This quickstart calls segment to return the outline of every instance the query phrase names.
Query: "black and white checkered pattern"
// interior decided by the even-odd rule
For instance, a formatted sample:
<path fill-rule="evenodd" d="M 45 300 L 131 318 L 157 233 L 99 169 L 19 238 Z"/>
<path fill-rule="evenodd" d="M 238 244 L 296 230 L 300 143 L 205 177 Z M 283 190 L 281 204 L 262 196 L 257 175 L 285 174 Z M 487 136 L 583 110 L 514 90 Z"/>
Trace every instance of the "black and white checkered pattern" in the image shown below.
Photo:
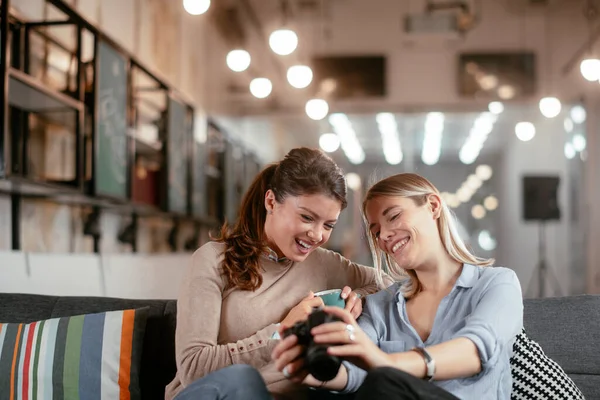
<path fill-rule="evenodd" d="M 513 381 L 511 400 L 556 399 L 583 400 L 584 396 L 571 379 L 557 363 L 546 356 L 540 345 L 527 337 L 524 329 L 517 337 L 513 347 L 513 355 L 510 361 Z"/>

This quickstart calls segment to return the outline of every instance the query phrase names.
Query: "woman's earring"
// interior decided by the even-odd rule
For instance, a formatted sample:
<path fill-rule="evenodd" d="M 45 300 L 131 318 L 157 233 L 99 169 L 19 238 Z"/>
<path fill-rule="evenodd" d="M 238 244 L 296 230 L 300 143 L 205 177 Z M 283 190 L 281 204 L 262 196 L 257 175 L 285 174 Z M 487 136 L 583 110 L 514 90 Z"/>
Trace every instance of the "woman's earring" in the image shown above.
<path fill-rule="evenodd" d="M 272 214 L 273 212 L 273 211 L 269 209 L 268 211 L 267 209 L 267 213 L 269 214 Z"/>

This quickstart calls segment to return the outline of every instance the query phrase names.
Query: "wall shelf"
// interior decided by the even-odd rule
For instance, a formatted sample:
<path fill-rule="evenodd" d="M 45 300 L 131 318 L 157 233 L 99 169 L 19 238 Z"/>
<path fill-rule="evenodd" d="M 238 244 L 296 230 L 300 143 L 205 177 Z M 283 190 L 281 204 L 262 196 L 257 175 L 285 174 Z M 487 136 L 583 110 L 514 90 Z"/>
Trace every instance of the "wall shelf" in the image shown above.
<path fill-rule="evenodd" d="M 14 68 L 9 68 L 8 74 L 9 76 L 9 104 L 29 112 L 41 113 L 65 111 L 72 111 L 83 112 L 84 108 L 84 103 L 78 101 L 67 95 L 49 88 L 33 77 L 25 73 Z"/>
<path fill-rule="evenodd" d="M 207 125 L 208 139 L 205 144 L 194 141 L 195 110 L 192 102 L 159 74 L 143 65 L 136 57 L 106 35 L 63 0 L 44 0 L 65 17 L 56 20 L 25 21 L 9 13 L 11 0 L 3 0 L 0 9 L 0 93 L 4 93 L 0 107 L 0 118 L 5 127 L 0 134 L 0 193 L 11 195 L 13 250 L 20 250 L 21 199 L 37 199 L 93 209 L 95 219 L 102 210 L 131 216 L 134 221 L 139 217 L 154 217 L 193 224 L 197 237 L 202 228 L 217 229 L 226 218 L 230 220 L 242 185 L 246 185 L 247 173 L 226 163 L 234 149 L 239 150 L 211 118 L 201 121 Z M 52 43 L 51 48 L 72 60 L 67 69 L 45 62 L 52 57 L 40 58 L 37 54 L 44 43 Z M 74 44 L 66 45 L 50 32 L 53 26 L 72 27 Z M 94 251 L 98 252 L 100 235 L 93 234 Z M 227 184 L 227 179 L 235 179 L 235 184 Z M 65 162 L 53 164 L 55 158 Z M 131 248 L 136 252 L 135 239 Z M 29 35 L 35 35 L 35 43 Z"/>

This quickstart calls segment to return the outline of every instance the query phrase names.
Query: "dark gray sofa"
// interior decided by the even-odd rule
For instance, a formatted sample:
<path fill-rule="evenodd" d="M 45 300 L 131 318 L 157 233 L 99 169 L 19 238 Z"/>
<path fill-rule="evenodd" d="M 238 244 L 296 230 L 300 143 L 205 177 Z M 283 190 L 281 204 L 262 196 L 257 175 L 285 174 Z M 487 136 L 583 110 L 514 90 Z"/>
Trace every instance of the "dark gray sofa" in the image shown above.
<path fill-rule="evenodd" d="M 145 336 L 141 372 L 141 391 L 144 399 L 164 399 L 164 388 L 172 379 L 176 372 L 174 353 L 174 335 L 176 323 L 176 300 L 137 300 L 87 297 L 61 297 L 20 294 L 0 294 L 0 322 L 30 322 L 43 319 L 131 308 L 151 307 Z M 540 343 L 546 354 L 560 364 L 582 391 L 588 400 L 600 399 L 600 296 L 583 295 L 569 297 L 525 300 L 525 328 L 530 338 Z"/>

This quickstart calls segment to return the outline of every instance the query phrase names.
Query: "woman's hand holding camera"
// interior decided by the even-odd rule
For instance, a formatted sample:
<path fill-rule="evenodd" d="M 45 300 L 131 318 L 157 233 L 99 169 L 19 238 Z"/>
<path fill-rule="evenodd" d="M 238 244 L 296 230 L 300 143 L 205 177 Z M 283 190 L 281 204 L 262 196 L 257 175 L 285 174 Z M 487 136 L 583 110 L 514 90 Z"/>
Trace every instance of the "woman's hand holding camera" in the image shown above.
<path fill-rule="evenodd" d="M 325 323 L 312 328 L 311 333 L 315 344 L 330 345 L 326 352 L 332 356 L 336 356 L 349 361 L 363 369 L 368 370 L 377 367 L 392 366 L 393 362 L 388 354 L 379 349 L 361 329 L 349 311 L 336 307 L 324 307 L 325 312 L 342 320 L 342 322 L 335 322 Z M 287 378 L 294 382 L 309 384 L 313 386 L 320 384 L 313 379 L 306 379 L 309 374 L 305 368 L 304 347 L 298 344 L 298 338 L 294 335 L 290 335 L 279 342 L 275 348 L 272 354 L 277 370 L 282 371 Z"/>
<path fill-rule="evenodd" d="M 313 307 L 320 307 L 324 306 L 323 300 L 319 297 L 315 297 L 314 293 L 310 292 L 308 296 L 304 298 L 301 302 L 291 309 L 287 315 L 281 323 L 284 328 L 288 328 L 293 326 L 297 322 L 301 321 L 306 320 L 308 316 L 312 311 Z"/>
<path fill-rule="evenodd" d="M 305 360 L 303 354 L 305 350 L 304 346 L 298 345 L 298 339 L 296 335 L 290 335 L 279 342 L 274 349 L 272 353 L 272 359 L 275 360 L 275 367 L 280 371 L 290 380 L 297 383 L 302 383 L 309 374 L 307 370 L 304 367 Z"/>
<path fill-rule="evenodd" d="M 368 370 L 378 367 L 391 366 L 393 363 L 389 355 L 381 350 L 362 330 L 358 325 L 352 315 L 346 310 L 334 307 L 325 307 L 324 311 L 331 315 L 340 319 L 344 322 L 334 322 L 320 325 L 312 329 L 311 332 L 315 343 L 330 345 L 328 349 L 328 354 L 342 358 L 349 361 L 363 369 Z"/>

